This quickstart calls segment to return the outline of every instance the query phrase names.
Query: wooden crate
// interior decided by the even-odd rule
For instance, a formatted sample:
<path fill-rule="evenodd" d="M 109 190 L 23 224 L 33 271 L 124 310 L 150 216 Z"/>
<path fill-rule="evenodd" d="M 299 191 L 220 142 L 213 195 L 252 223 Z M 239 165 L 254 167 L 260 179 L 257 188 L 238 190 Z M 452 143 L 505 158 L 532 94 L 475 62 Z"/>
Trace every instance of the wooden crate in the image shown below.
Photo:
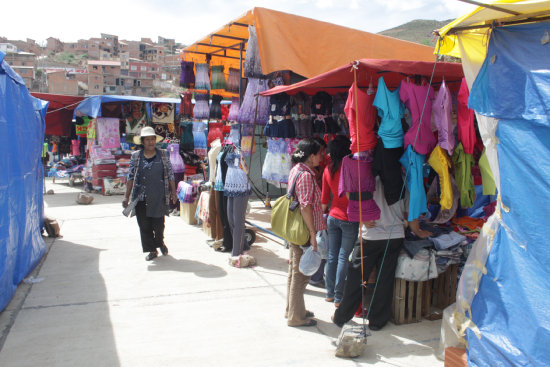
<path fill-rule="evenodd" d="M 424 282 L 407 281 L 403 279 L 395 278 L 394 285 L 394 293 L 392 309 L 393 322 L 398 325 L 401 324 L 406 324 L 421 321 L 422 315 L 422 305 Z"/>
<path fill-rule="evenodd" d="M 465 349 L 453 347 L 449 347 L 445 349 L 445 354 L 444 367 L 468 367 L 467 358 L 467 354 Z"/>
<path fill-rule="evenodd" d="M 448 267 L 445 272 L 441 274 L 435 279 L 428 280 L 424 290 L 423 301 L 423 316 L 430 320 L 434 320 L 441 319 L 444 309 L 456 301 L 457 281 L 458 265 L 455 264 Z"/>

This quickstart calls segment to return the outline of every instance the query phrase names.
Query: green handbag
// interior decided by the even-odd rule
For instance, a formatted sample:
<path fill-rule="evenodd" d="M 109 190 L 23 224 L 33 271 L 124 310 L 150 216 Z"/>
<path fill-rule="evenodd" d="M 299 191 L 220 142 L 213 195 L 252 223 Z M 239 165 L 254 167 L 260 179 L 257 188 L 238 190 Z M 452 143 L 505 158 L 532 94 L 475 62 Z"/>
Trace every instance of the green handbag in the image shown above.
<path fill-rule="evenodd" d="M 301 172 L 295 179 L 287 195 L 279 197 L 272 206 L 271 223 L 272 231 L 278 236 L 293 244 L 300 245 L 304 245 L 308 243 L 310 236 L 309 231 L 305 222 L 299 209 L 299 203 L 295 200 L 294 195 L 296 183 L 297 179 L 305 172 Z"/>

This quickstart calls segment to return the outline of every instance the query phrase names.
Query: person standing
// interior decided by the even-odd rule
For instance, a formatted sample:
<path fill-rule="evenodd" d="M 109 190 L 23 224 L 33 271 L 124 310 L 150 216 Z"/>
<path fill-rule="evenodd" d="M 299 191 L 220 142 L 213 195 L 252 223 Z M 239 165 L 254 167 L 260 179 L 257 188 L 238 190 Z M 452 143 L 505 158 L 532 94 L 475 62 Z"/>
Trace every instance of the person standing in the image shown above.
<path fill-rule="evenodd" d="M 353 249 L 358 235 L 359 227 L 359 222 L 349 222 L 347 214 L 348 200 L 345 195 L 340 196 L 333 194 L 338 192 L 342 159 L 351 153 L 350 146 L 350 140 L 344 136 L 338 136 L 329 143 L 329 152 L 331 160 L 329 164 L 325 169 L 323 174 L 322 197 L 321 201 L 323 212 L 326 212 L 329 202 L 331 201 L 327 222 L 328 246 L 328 257 L 325 276 L 326 294 L 326 302 L 334 302 L 335 307 L 338 307 L 342 298 L 345 284 L 348 264 L 348 258 Z"/>
<path fill-rule="evenodd" d="M 298 143 L 294 152 L 291 157 L 292 161 L 295 165 L 291 170 L 289 176 L 289 184 L 295 183 L 295 198 L 299 203 L 302 216 L 310 234 L 310 241 L 305 244 L 289 244 L 289 271 L 287 285 L 287 296 L 286 313 L 288 326 L 314 326 L 317 322 L 313 318 L 313 313 L 305 309 L 304 294 L 309 278 L 299 271 L 299 264 L 305 248 L 311 245 L 317 251 L 316 232 L 327 228 L 322 218 L 321 197 L 321 191 L 315 180 L 315 167 L 319 165 L 322 156 L 322 149 L 318 142 L 310 138 L 306 138 Z"/>
<path fill-rule="evenodd" d="M 139 136 L 134 137 L 134 143 L 142 145 L 142 149 L 132 153 L 129 170 L 126 193 L 122 204 L 126 212 L 136 216 L 140 232 L 143 253 L 148 253 L 145 259 L 150 261 L 157 257 L 159 247 L 163 255 L 168 255 L 168 249 L 164 243 L 164 233 L 165 221 L 164 216 L 168 215 L 170 199 L 175 204 L 177 199 L 174 175 L 167 151 L 156 147 L 156 143 L 162 140 L 161 136 L 156 135 L 153 127 L 144 127 Z"/>

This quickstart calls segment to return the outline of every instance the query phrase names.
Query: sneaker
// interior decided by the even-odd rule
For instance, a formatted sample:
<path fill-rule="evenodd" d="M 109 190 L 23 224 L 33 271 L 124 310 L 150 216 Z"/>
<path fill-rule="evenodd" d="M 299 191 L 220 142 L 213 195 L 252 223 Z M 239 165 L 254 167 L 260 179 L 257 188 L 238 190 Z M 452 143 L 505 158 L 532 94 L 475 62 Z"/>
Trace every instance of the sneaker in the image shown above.
<path fill-rule="evenodd" d="M 163 244 L 160 248 L 162 255 L 164 256 L 168 255 L 168 248 L 164 245 Z"/>
<path fill-rule="evenodd" d="M 158 257 L 158 253 L 156 252 L 150 252 L 146 257 L 145 259 L 146 261 L 150 261 L 157 257 Z"/>

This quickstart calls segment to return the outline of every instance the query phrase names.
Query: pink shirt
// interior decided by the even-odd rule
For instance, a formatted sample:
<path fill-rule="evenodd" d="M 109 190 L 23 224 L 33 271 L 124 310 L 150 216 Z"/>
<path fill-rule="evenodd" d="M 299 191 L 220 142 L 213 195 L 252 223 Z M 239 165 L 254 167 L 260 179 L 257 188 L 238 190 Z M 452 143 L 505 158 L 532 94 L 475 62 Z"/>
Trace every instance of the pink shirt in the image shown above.
<path fill-rule="evenodd" d="M 452 111 L 452 99 L 451 94 L 444 80 L 433 104 L 433 114 L 438 133 L 438 145 L 445 150 L 452 156 L 455 145 L 455 138 L 453 132 L 453 126 L 451 117 Z"/>
<path fill-rule="evenodd" d="M 436 145 L 436 140 L 431 128 L 431 116 L 434 93 L 432 88 L 427 85 L 418 85 L 404 80 L 401 82 L 399 94 L 401 99 L 411 113 L 412 121 L 412 125 L 405 135 L 404 140 L 404 150 L 411 144 L 416 152 L 423 155 L 429 154 Z M 426 103 L 423 114 L 422 113 L 425 101 Z M 422 114 L 422 122 L 420 120 Z M 428 97 L 426 101 L 426 94 Z M 418 130 L 420 125 L 420 130 Z"/>
<path fill-rule="evenodd" d="M 463 144 L 464 152 L 468 154 L 473 154 L 476 141 L 476 134 L 474 124 L 474 111 L 468 107 L 469 90 L 465 78 L 463 78 L 461 84 L 458 96 L 457 118 L 458 122 L 458 140 Z"/>

